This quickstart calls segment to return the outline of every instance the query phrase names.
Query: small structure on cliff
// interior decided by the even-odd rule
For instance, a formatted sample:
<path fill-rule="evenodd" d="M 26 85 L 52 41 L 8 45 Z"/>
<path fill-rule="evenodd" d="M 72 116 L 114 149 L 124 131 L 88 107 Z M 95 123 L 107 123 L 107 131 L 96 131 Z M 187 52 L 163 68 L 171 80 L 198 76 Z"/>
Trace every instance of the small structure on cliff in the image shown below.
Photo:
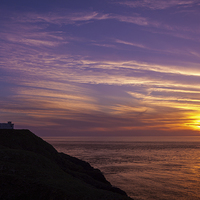
<path fill-rule="evenodd" d="M 13 125 L 11 121 L 7 122 L 9 123 L 0 123 L 0 129 L 14 129 L 14 123 Z"/>

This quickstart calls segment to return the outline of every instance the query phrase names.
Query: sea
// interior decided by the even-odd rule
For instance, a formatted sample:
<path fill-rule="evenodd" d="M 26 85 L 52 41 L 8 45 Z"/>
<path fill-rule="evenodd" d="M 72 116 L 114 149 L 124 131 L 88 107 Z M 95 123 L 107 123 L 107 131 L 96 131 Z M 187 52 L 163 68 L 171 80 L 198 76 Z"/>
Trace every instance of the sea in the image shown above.
<path fill-rule="evenodd" d="M 108 181 L 114 186 L 118 187 L 126 192 L 128 196 L 129 196 L 136 200 L 200 200 L 200 137 L 196 136 L 174 137 L 157 137 L 153 136 L 151 137 L 47 137 L 42 138 L 53 145 L 56 150 L 89 162 L 93 167 L 101 170 Z"/>

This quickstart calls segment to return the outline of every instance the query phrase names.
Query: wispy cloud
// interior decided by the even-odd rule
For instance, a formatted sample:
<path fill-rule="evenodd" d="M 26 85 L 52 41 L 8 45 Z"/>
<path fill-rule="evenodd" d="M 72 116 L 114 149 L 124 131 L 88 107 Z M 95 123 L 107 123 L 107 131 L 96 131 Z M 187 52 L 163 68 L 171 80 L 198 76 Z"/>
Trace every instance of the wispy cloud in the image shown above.
<path fill-rule="evenodd" d="M 126 5 L 132 7 L 143 7 L 155 10 L 159 10 L 166 9 L 168 8 L 177 6 L 190 7 L 195 5 L 198 4 L 198 0 L 136 0 L 132 1 L 129 1 L 117 2 L 123 5 Z"/>
<path fill-rule="evenodd" d="M 23 23 L 25 24 L 30 23 L 34 24 L 37 23 L 41 23 L 41 25 L 45 27 L 48 24 L 55 24 L 61 26 L 61 25 L 72 24 L 82 22 L 91 22 L 101 20 L 105 20 L 114 19 L 122 22 L 131 23 L 143 26 L 152 25 L 157 26 L 157 22 L 155 21 L 150 21 L 148 18 L 140 16 L 138 13 L 134 13 L 131 15 L 122 15 L 110 13 L 100 13 L 95 11 L 93 12 L 70 12 L 70 13 L 66 11 L 66 12 L 61 13 L 57 13 L 55 12 L 43 14 L 33 13 L 27 13 L 21 14 L 17 13 L 13 14 L 14 16 L 10 19 L 19 23 Z"/>
<path fill-rule="evenodd" d="M 148 20 L 147 18 L 136 15 L 131 16 L 115 15 L 110 15 L 109 17 L 110 19 L 114 19 L 118 20 L 122 22 L 131 23 L 143 26 L 153 25 L 154 26 L 158 26 L 157 22 Z"/>
<path fill-rule="evenodd" d="M 122 44 L 128 45 L 141 48 L 148 49 L 148 47 L 147 47 L 142 44 L 134 43 L 121 40 L 117 40 L 119 39 L 115 40 L 115 42 Z"/>
<path fill-rule="evenodd" d="M 104 13 L 95 11 L 91 12 L 86 12 L 82 11 L 78 12 L 70 12 L 66 11 L 61 13 L 59 12 L 53 12 L 45 13 L 41 14 L 32 12 L 22 13 L 13 13 L 11 18 L 9 17 L 11 24 L 4 25 L 7 30 L 6 35 L 13 30 L 20 29 L 24 36 L 25 32 L 29 38 L 25 38 L 26 43 L 40 45 L 43 43 L 38 41 L 36 34 L 34 37 L 30 34 L 37 30 L 38 34 L 42 33 L 44 37 L 42 39 L 44 40 L 43 44 L 47 46 L 51 46 L 56 45 L 56 43 L 52 44 L 50 41 L 53 37 L 58 40 L 62 40 L 63 38 L 62 32 L 57 31 L 57 33 L 52 33 L 45 31 L 48 27 L 52 25 L 56 25 L 58 29 L 65 25 L 73 25 L 82 26 L 86 23 L 93 23 L 97 21 L 115 20 L 119 22 L 126 23 L 147 27 L 151 27 L 158 28 L 170 31 L 178 30 L 182 30 L 185 28 L 181 27 L 173 26 L 169 24 L 164 23 L 158 19 L 153 19 L 149 17 L 145 16 L 145 17 L 137 12 L 130 14 L 125 15 L 113 13 Z M 18 35 L 16 35 L 13 39 L 18 39 Z M 192 31 L 190 28 L 183 31 Z M 48 34 L 46 38 L 44 31 Z M 152 3 L 152 5 L 160 5 L 155 3 L 156 4 Z M 145 0 L 146 4 L 143 5 L 149 4 Z M 123 4 L 127 4 L 124 1 Z M 140 2 L 141 6 L 143 4 Z M 132 3 L 135 4 L 135 2 Z"/>
<path fill-rule="evenodd" d="M 98 21 L 102 21 L 115 20 L 124 23 L 128 23 L 145 27 L 151 27 L 155 28 L 162 30 L 166 30 L 169 32 L 165 32 L 159 31 L 163 34 L 168 34 L 183 38 L 188 38 L 192 39 L 193 37 L 187 35 L 189 34 L 183 34 L 182 32 L 193 32 L 191 28 L 184 27 L 180 27 L 176 25 L 172 25 L 165 22 L 159 19 L 154 19 L 140 14 L 136 12 L 131 14 L 124 15 L 120 14 L 108 13 L 96 12 L 98 11 L 88 12 L 66 12 L 59 13 L 61 12 L 52 12 L 40 14 L 31 12 L 23 13 L 24 14 L 17 13 L 13 13 L 11 18 L 9 16 L 10 24 L 4 24 L 7 30 L 4 34 L 6 37 L 11 37 L 11 35 L 9 36 L 9 32 L 12 33 L 12 30 L 18 30 L 17 33 L 23 33 L 23 35 L 17 34 L 10 39 L 14 41 L 18 40 L 27 44 L 52 46 L 56 45 L 63 40 L 64 35 L 62 31 L 53 32 L 46 31 L 50 25 L 56 25 L 58 29 L 65 25 L 72 25 L 82 26 L 86 23 L 93 23 Z M 138 1 L 138 6 L 139 5 L 156 5 L 159 7 L 160 3 L 150 3 L 150 1 L 144 1 L 143 3 Z M 57 41 L 53 43 L 50 41 L 53 39 L 57 39 Z M 137 4 L 135 1 L 129 4 Z M 177 30 L 181 33 L 173 33 Z M 26 37 L 20 40 L 20 36 Z M 170 5 L 176 3 L 172 1 Z M 122 2 L 122 4 L 126 4 L 128 2 Z M 43 42 L 39 40 L 39 36 Z M 169 4 L 165 1 L 166 5 Z M 3 35 L 3 32 L 0 34 Z M 154 32 L 157 30 L 153 30 Z M 37 36 L 36 32 L 37 30 Z M 43 36 L 43 38 L 40 37 Z"/>
<path fill-rule="evenodd" d="M 52 12 L 43 14 L 33 13 L 30 12 L 21 14 L 17 13 L 13 14 L 12 20 L 21 23 L 39 23 L 37 22 L 43 23 L 44 27 L 45 25 L 45 23 L 58 24 L 58 25 L 67 24 L 71 24 L 75 22 L 87 21 L 96 20 L 102 20 L 110 18 L 108 14 L 103 14 L 93 11 L 95 12 L 66 12 L 68 11 L 60 13 L 61 12 Z"/>

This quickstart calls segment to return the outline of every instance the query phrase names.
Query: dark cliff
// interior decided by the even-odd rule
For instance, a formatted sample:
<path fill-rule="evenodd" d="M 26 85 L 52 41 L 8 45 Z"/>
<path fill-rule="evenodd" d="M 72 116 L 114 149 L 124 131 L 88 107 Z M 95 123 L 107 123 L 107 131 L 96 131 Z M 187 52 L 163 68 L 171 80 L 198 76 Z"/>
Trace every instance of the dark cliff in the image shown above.
<path fill-rule="evenodd" d="M 132 198 L 127 197 L 126 193 L 118 188 L 112 186 L 104 177 L 100 170 L 92 168 L 89 163 L 62 153 L 58 153 L 53 147 L 53 146 L 38 137 L 28 130 L 0 130 L 0 199 L 5 200 L 11 200 L 24 199 L 35 200 L 33 199 L 42 200 L 48 199 L 55 200 L 76 200 L 80 199 L 95 200 L 107 200 L 105 199 L 114 200 L 129 200 Z"/>

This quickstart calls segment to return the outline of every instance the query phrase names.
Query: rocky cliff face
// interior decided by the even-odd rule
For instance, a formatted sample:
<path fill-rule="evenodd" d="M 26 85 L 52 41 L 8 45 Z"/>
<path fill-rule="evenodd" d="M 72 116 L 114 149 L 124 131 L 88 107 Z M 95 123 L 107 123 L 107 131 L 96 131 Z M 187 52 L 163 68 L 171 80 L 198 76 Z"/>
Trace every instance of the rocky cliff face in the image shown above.
<path fill-rule="evenodd" d="M 58 153 L 51 145 L 35 135 L 28 130 L 0 130 L 0 199 L 7 200 L 27 199 L 32 200 L 39 199 L 43 200 L 47 199 L 58 200 L 78 200 L 84 199 L 91 200 L 100 199 L 104 200 L 108 199 L 113 200 L 129 200 L 132 198 L 127 197 L 126 193 L 118 188 L 114 187 L 106 180 L 101 171 L 92 167 L 89 163 L 62 153 Z"/>

